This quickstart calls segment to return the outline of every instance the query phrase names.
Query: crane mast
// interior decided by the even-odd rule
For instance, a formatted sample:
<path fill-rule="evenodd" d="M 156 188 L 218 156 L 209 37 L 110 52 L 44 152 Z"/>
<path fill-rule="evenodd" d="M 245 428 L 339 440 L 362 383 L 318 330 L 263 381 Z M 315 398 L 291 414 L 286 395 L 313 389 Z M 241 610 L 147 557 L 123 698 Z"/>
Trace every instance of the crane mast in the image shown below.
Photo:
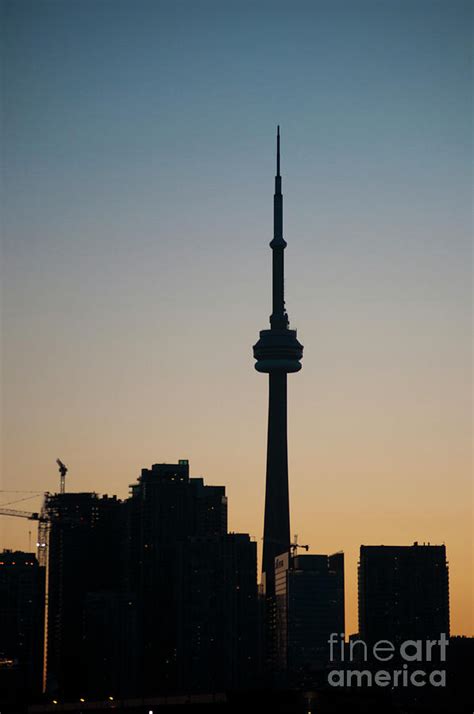
<path fill-rule="evenodd" d="M 56 462 L 58 466 L 60 475 L 60 494 L 64 494 L 65 492 L 65 478 L 68 471 L 68 469 L 62 461 L 58 458 Z"/>

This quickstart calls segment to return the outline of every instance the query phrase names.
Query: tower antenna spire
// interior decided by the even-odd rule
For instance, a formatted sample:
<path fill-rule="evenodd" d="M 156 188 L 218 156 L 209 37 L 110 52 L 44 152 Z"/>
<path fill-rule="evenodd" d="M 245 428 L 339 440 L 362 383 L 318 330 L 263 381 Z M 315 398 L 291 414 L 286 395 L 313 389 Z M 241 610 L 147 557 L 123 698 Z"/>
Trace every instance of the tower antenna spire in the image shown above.
<path fill-rule="evenodd" d="M 278 124 L 277 129 L 277 169 L 276 176 L 280 178 L 280 127 Z"/>
<path fill-rule="evenodd" d="M 285 311 L 284 290 L 284 278 L 283 251 L 286 247 L 286 242 L 283 237 L 283 197 L 281 188 L 282 184 L 282 179 L 280 173 L 280 127 L 278 124 L 277 129 L 277 154 L 274 199 L 273 198 L 274 210 L 273 240 L 269 243 L 273 253 L 272 282 L 272 313 L 270 320 L 272 327 L 284 329 L 288 328 L 288 318 Z"/>

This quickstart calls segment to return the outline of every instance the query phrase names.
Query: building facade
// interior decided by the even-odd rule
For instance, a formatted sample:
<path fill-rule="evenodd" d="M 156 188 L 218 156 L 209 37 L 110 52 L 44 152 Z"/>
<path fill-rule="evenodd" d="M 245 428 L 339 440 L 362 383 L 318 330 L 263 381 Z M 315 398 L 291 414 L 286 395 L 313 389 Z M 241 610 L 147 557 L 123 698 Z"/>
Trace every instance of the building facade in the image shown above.
<path fill-rule="evenodd" d="M 143 469 L 137 483 L 131 486 L 131 495 L 126 504 L 127 514 L 129 591 L 133 591 L 138 613 L 138 631 L 139 691 L 150 693 L 209 691 L 227 686 L 238 688 L 248 681 L 247 671 L 254 662 L 257 636 L 256 617 L 257 610 L 256 545 L 246 534 L 227 534 L 227 500 L 224 486 L 206 486 L 202 478 L 190 478 L 188 461 L 183 459 L 176 464 L 155 464 L 149 469 Z"/>
<path fill-rule="evenodd" d="M 192 537 L 178 549 L 178 641 L 177 650 L 181 688 L 193 692 L 210 692 L 252 688 L 257 684 L 258 672 L 257 634 L 258 628 L 257 577 L 257 544 L 246 534 L 231 533 L 224 535 Z"/>
<path fill-rule="evenodd" d="M 41 693 L 43 669 L 45 569 L 40 567 L 35 554 L 18 551 L 4 550 L 0 555 L 0 701 L 1 705 L 19 704 L 27 694 L 33 698 Z"/>
<path fill-rule="evenodd" d="M 379 640 L 384 639 L 396 644 L 409 639 L 414 640 L 439 639 L 441 632 L 448 637 L 450 628 L 449 607 L 449 577 L 445 545 L 419 544 L 415 542 L 412 546 L 361 546 L 358 573 L 359 637 L 370 645 Z"/>
<path fill-rule="evenodd" d="M 276 657 L 276 670 L 287 673 L 291 681 L 298 682 L 306 675 L 324 670 L 329 664 L 329 647 L 328 643 L 331 633 L 343 634 L 345 629 L 344 604 L 344 554 L 340 552 L 332 555 L 299 555 L 291 556 L 286 553 L 275 558 L 276 615 L 275 625 Z"/>
<path fill-rule="evenodd" d="M 118 640 L 121 630 L 115 626 L 108 628 L 106 637 L 103 630 L 92 627 L 90 618 L 95 616 L 91 604 L 98 597 L 111 600 L 119 597 L 123 589 L 122 535 L 123 531 L 122 504 L 116 497 L 99 496 L 94 492 L 54 494 L 47 498 L 44 511 L 50 523 L 48 563 L 48 600 L 46 686 L 48 692 L 66 698 L 82 697 L 101 693 L 112 684 L 117 688 L 120 683 L 121 668 L 117 664 L 115 653 L 122 647 Z M 114 682 L 102 681 L 112 673 L 115 678 Z M 109 660 L 114 662 L 113 668 L 109 666 Z"/>

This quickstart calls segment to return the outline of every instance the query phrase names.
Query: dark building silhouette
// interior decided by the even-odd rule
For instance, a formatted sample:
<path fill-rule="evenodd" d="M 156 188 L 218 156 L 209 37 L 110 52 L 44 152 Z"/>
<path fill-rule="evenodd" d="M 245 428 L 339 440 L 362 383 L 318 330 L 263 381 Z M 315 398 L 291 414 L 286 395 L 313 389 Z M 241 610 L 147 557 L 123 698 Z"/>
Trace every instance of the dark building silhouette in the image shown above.
<path fill-rule="evenodd" d="M 290 556 L 287 552 L 275 558 L 276 622 L 276 670 L 288 674 L 288 681 L 293 684 L 302 684 L 308 676 L 326 669 L 330 662 L 328 642 L 331 633 L 343 634 L 345 629 L 344 606 L 344 554 L 340 552 L 332 555 L 300 555 Z"/>
<path fill-rule="evenodd" d="M 47 693 L 59 698 L 73 700 L 187 692 L 204 692 L 253 686 L 258 670 L 258 620 L 256 543 L 246 534 L 227 533 L 227 500 L 224 486 L 206 486 L 202 478 L 190 478 L 187 459 L 175 464 L 156 464 L 142 471 L 126 502 L 93 493 L 65 493 L 47 496 L 41 518 L 49 526 L 48 567 Z"/>
<path fill-rule="evenodd" d="M 44 509 L 50 523 L 48 565 L 47 679 L 47 692 L 70 698 L 89 695 L 93 692 L 103 694 L 111 686 L 119 687 L 122 668 L 117 659 L 123 647 L 120 638 L 122 629 L 113 618 L 113 610 L 122 593 L 123 574 L 121 541 L 122 537 L 122 503 L 116 498 L 87 493 L 59 493 L 47 497 Z M 107 615 L 108 621 L 97 617 L 99 606 Z"/>
<path fill-rule="evenodd" d="M 83 624 L 82 662 L 81 671 L 84 675 L 82 691 L 89 697 L 107 698 L 109 696 L 127 696 L 136 692 L 138 639 L 137 634 L 137 609 L 139 605 L 131 594 L 119 589 L 113 590 L 92 591 L 86 594 L 84 605 Z"/>
<path fill-rule="evenodd" d="M 277 170 L 275 180 L 274 209 L 274 235 L 270 245 L 272 252 L 272 313 L 270 317 L 270 329 L 260 331 L 260 338 L 253 348 L 256 371 L 269 374 L 269 407 L 264 529 L 262 570 L 265 595 L 271 600 L 274 596 L 275 589 L 274 578 L 274 561 L 276 556 L 289 550 L 290 536 L 287 437 L 287 374 L 300 371 L 303 348 L 296 338 L 296 330 L 290 330 L 288 316 L 285 308 L 284 291 L 284 250 L 287 244 L 283 237 L 283 200 L 281 190 L 280 161 L 280 137 L 278 126 L 277 139 Z"/>
<path fill-rule="evenodd" d="M 253 659 L 256 646 L 256 547 L 246 534 L 227 534 L 227 500 L 224 486 L 205 486 L 202 478 L 190 478 L 188 460 L 182 460 L 175 464 L 154 464 L 151 469 L 143 469 L 137 483 L 131 486 L 131 497 L 126 503 L 127 514 L 129 591 L 134 590 L 139 616 L 138 627 L 139 691 L 149 693 L 183 691 L 200 691 L 219 686 L 244 687 L 247 668 L 240 663 L 240 652 Z"/>
<path fill-rule="evenodd" d="M 361 546 L 358 573 L 359 619 L 359 632 L 361 639 L 370 644 L 382 639 L 397 643 L 410 639 L 438 639 L 441 633 L 449 634 L 449 580 L 445 545 L 415 544 L 411 546 Z"/>
<path fill-rule="evenodd" d="M 28 697 L 33 698 L 42 692 L 43 664 L 45 569 L 40 566 L 34 553 L 5 550 L 0 555 L 0 702 L 1 706 L 18 705 Z"/>
<path fill-rule="evenodd" d="M 462 636 L 455 636 L 450 638 L 449 645 L 447 649 L 448 689 L 448 694 L 450 698 L 450 713 L 456 714 L 457 711 L 466 711 L 470 712 L 474 711 L 474 694 L 472 684 L 472 664 L 474 661 L 474 637 Z"/>
<path fill-rule="evenodd" d="M 258 673 L 257 646 L 258 611 L 257 600 L 256 545 L 247 534 L 231 534 L 190 538 L 178 549 L 178 616 L 179 630 L 177 651 L 179 666 L 179 679 L 185 689 L 192 692 L 207 692 L 233 690 L 255 686 Z"/>

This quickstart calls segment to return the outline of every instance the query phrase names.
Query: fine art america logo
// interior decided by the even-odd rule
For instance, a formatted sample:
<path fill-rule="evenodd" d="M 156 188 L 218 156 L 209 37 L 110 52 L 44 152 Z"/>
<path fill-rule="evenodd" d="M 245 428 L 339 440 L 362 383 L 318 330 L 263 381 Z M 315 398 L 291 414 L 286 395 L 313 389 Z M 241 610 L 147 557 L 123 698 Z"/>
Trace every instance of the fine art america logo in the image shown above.
<path fill-rule="evenodd" d="M 388 640 L 380 640 L 371 647 L 362 639 L 352 640 L 346 646 L 343 634 L 331 633 L 329 640 L 330 658 L 331 663 L 337 663 L 340 669 L 331 669 L 328 674 L 328 683 L 335 687 L 363 686 L 396 687 L 405 687 L 409 686 L 422 687 L 429 685 L 436 687 L 446 687 L 446 672 L 444 668 L 434 669 L 433 666 L 446 662 L 446 649 L 449 643 L 445 633 L 440 633 L 440 640 L 407 640 L 395 645 Z M 377 669 L 378 662 L 391 663 L 387 669 Z M 370 669 L 354 668 L 366 664 L 370 662 Z"/>

